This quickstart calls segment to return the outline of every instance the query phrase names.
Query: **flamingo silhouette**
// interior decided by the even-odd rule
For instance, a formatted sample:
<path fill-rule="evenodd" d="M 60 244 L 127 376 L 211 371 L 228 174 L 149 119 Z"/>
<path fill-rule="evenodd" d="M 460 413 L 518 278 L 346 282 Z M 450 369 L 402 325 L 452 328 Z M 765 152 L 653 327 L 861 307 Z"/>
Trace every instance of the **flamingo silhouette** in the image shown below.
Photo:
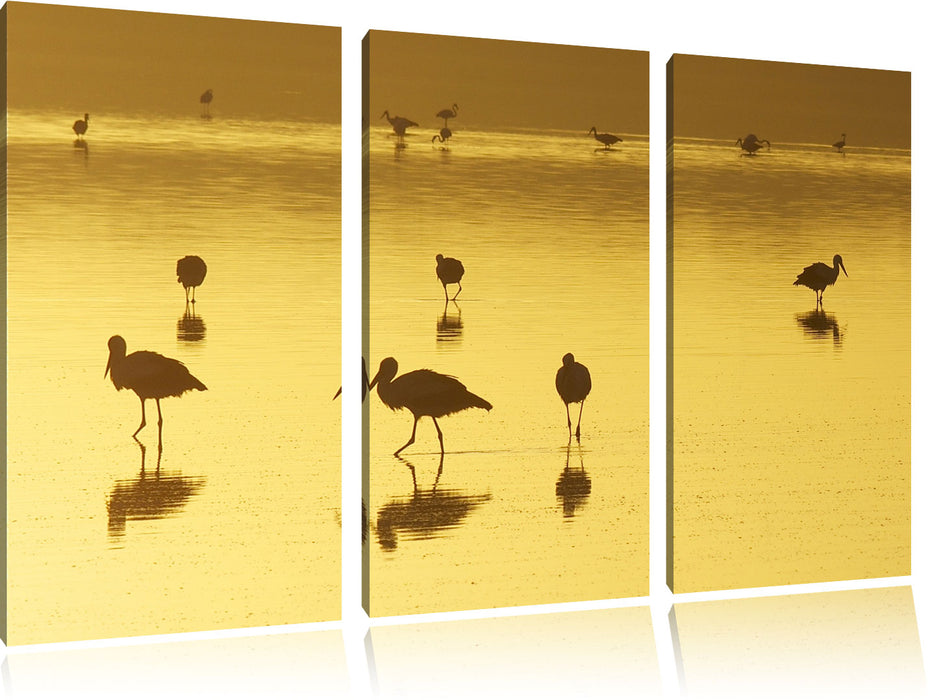
<path fill-rule="evenodd" d="M 748 155 L 754 155 L 765 143 L 770 151 L 771 143 L 766 139 L 759 139 L 753 134 L 748 134 L 744 139 L 738 138 L 735 145 L 740 145 L 742 149 L 748 153 Z"/>
<path fill-rule="evenodd" d="M 449 301 L 447 290 L 447 284 L 458 284 L 458 291 L 451 300 L 455 301 L 458 295 L 462 290 L 460 282 L 464 274 L 464 266 L 460 260 L 453 258 L 446 258 L 441 254 L 437 254 L 436 259 L 437 263 L 436 272 L 438 278 L 442 284 L 447 302 Z"/>
<path fill-rule="evenodd" d="M 583 364 L 576 362 L 572 353 L 566 353 L 562 359 L 562 365 L 557 372 L 555 382 L 557 391 L 565 404 L 567 415 L 567 421 L 570 441 L 571 439 L 571 420 L 569 412 L 569 404 L 579 402 L 580 406 L 578 422 L 575 433 L 576 438 L 580 440 L 580 429 L 581 417 L 585 399 L 590 392 L 592 384 L 589 371 Z"/>
<path fill-rule="evenodd" d="M 609 150 L 613 144 L 622 141 L 622 139 L 610 133 L 598 133 L 596 127 L 592 126 L 587 134 L 594 134 L 594 138 L 604 145 L 604 150 Z"/>
<path fill-rule="evenodd" d="M 408 441 L 393 454 L 396 456 L 415 441 L 416 428 L 420 417 L 431 416 L 437 431 L 441 453 L 444 454 L 443 435 L 436 418 L 455 413 L 474 406 L 490 411 L 493 407 L 488 401 L 468 391 L 464 385 L 452 376 L 440 374 L 429 369 L 418 369 L 394 378 L 398 370 L 398 363 L 392 356 L 383 359 L 377 373 L 369 385 L 370 390 L 376 385 L 378 397 L 392 410 L 408 409 L 413 414 L 414 422 L 412 433 Z"/>
<path fill-rule="evenodd" d="M 203 106 L 202 117 L 210 116 L 210 104 L 213 99 L 213 89 L 208 89 L 199 98 L 200 102 Z"/>
<path fill-rule="evenodd" d="M 418 123 L 412 121 L 404 117 L 396 116 L 391 117 L 386 109 L 379 118 L 386 117 L 398 138 L 402 139 L 405 136 L 406 128 L 418 126 Z"/>
<path fill-rule="evenodd" d="M 844 153 L 844 148 L 846 144 L 846 134 L 842 132 L 842 139 L 832 144 L 833 149 L 834 147 L 839 152 Z"/>
<path fill-rule="evenodd" d="M 182 258 L 177 261 L 176 273 L 178 277 L 178 282 L 184 286 L 186 297 L 186 302 L 189 303 L 189 291 L 191 288 L 191 303 L 195 304 L 195 287 L 200 286 L 205 278 L 207 270 L 206 264 L 202 258 L 190 255 Z"/>
<path fill-rule="evenodd" d="M 452 135 L 452 131 L 446 127 L 443 127 L 438 135 L 434 135 L 431 142 L 435 143 L 436 139 L 439 139 L 441 143 L 445 143 Z"/>
<path fill-rule="evenodd" d="M 85 113 L 83 120 L 81 119 L 75 121 L 73 125 L 73 130 L 76 134 L 79 139 L 81 139 L 88 129 L 89 123 L 89 114 Z"/>
<path fill-rule="evenodd" d="M 439 118 L 443 118 L 444 122 L 444 126 L 448 127 L 447 126 L 447 122 L 449 118 L 453 118 L 457 116 L 458 108 L 458 104 L 453 104 L 451 109 L 444 109 L 437 112 L 436 116 Z"/>
<path fill-rule="evenodd" d="M 146 424 L 145 415 L 145 399 L 154 399 L 157 405 L 159 433 L 159 445 L 162 445 L 162 432 L 163 419 L 161 414 L 160 399 L 172 396 L 180 396 L 187 391 L 194 389 L 204 391 L 208 388 L 190 373 L 183 363 L 151 351 L 136 351 L 127 356 L 125 339 L 116 334 L 108 340 L 109 356 L 104 376 L 109 372 L 116 390 L 131 389 L 136 393 L 141 402 L 142 417 L 140 425 L 133 434 L 134 439 Z"/>
<path fill-rule="evenodd" d="M 798 276 L 794 284 L 808 287 L 816 292 L 817 306 L 822 304 L 822 296 L 826 287 L 836 284 L 840 268 L 848 277 L 841 255 L 836 254 L 833 259 L 833 268 L 821 262 L 817 262 L 805 268 Z"/>

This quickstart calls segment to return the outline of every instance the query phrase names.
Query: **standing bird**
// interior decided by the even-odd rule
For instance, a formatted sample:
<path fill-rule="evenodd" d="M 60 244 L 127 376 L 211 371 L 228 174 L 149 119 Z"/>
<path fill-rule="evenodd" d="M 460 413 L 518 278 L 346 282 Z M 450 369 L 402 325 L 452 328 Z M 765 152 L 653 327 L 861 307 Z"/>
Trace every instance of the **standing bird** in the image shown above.
<path fill-rule="evenodd" d="M 750 155 L 754 155 L 765 143 L 770 151 L 771 143 L 766 139 L 759 139 L 753 134 L 748 134 L 744 139 L 738 138 L 735 145 L 740 145 L 740 147 Z"/>
<path fill-rule="evenodd" d="M 178 282 L 184 286 L 186 297 L 186 302 L 189 303 L 189 289 L 191 289 L 191 303 L 195 304 L 195 287 L 201 285 L 205 278 L 207 270 L 206 262 L 199 257 L 190 255 L 182 258 L 177 261 L 177 266 L 176 273 L 178 277 Z"/>
<path fill-rule="evenodd" d="M 592 126 L 587 134 L 594 134 L 594 138 L 604 145 L 605 150 L 609 150 L 613 144 L 623 141 L 622 139 L 610 133 L 601 133 L 597 132 L 596 127 Z"/>
<path fill-rule="evenodd" d="M 109 356 L 104 377 L 109 371 L 116 390 L 132 389 L 141 400 L 142 419 L 139 426 L 133 434 L 134 438 L 146 424 L 145 417 L 145 399 L 154 399 L 157 404 L 160 447 L 163 420 L 161 414 L 160 399 L 172 396 L 180 396 L 185 392 L 193 389 L 204 391 L 208 388 L 190 373 L 183 363 L 150 351 L 137 351 L 126 356 L 126 342 L 121 336 L 115 335 L 108 340 Z"/>
<path fill-rule="evenodd" d="M 73 125 L 73 130 L 76 134 L 79 139 L 87 132 L 89 123 L 89 114 L 85 113 L 83 120 L 81 119 L 75 121 Z"/>
<path fill-rule="evenodd" d="M 848 276 L 841 256 L 836 254 L 833 259 L 833 268 L 821 262 L 817 262 L 805 268 L 798 276 L 794 284 L 808 287 L 816 292 L 817 306 L 822 304 L 822 294 L 827 286 L 834 285 L 838 277 L 840 267 L 847 277 Z"/>
<path fill-rule="evenodd" d="M 570 403 L 580 403 L 580 410 L 575 435 L 580 440 L 580 427 L 582 411 L 585 399 L 590 392 L 592 384 L 590 374 L 587 368 L 580 363 L 576 362 L 572 353 L 566 353 L 562 359 L 562 365 L 557 372 L 555 382 L 557 391 L 565 404 L 567 413 L 567 421 L 570 440 L 572 435 L 571 426 L 571 420 L 568 407 Z"/>
<path fill-rule="evenodd" d="M 491 410 L 492 406 L 488 401 L 468 391 L 464 385 L 452 376 L 440 374 L 428 369 L 413 370 L 394 379 L 398 369 L 398 362 L 392 357 L 387 357 L 382 361 L 376 374 L 368 388 L 372 389 L 376 384 L 378 397 L 392 410 L 409 409 L 414 417 L 414 424 L 412 433 L 408 441 L 393 454 L 396 456 L 415 441 L 416 428 L 419 418 L 423 416 L 431 417 L 437 431 L 441 453 L 444 454 L 443 435 L 436 418 L 452 414 L 473 407 Z"/>
<path fill-rule="evenodd" d="M 210 104 L 213 99 L 213 90 L 208 88 L 200 97 L 200 103 L 203 105 L 202 110 L 202 117 L 210 117 Z"/>
<path fill-rule="evenodd" d="M 452 131 L 446 127 L 443 127 L 438 135 L 434 135 L 431 142 L 435 143 L 438 138 L 443 145 L 452 135 Z"/>
<path fill-rule="evenodd" d="M 447 290 L 447 284 L 458 284 L 458 292 L 452 297 L 451 301 L 455 301 L 462 290 L 460 282 L 464 274 L 464 266 L 460 260 L 453 258 L 446 258 L 441 254 L 437 254 L 436 259 L 437 263 L 436 272 L 438 278 L 442 284 L 447 302 L 449 301 Z"/>
<path fill-rule="evenodd" d="M 405 136 L 406 128 L 418 126 L 418 123 L 412 121 L 407 118 L 398 116 L 390 117 L 389 113 L 386 109 L 382 114 L 380 118 L 386 117 L 398 138 L 402 139 Z"/>
<path fill-rule="evenodd" d="M 844 148 L 846 144 L 846 134 L 842 132 L 842 139 L 832 144 L 833 149 L 834 147 L 839 152 L 844 153 Z"/>
<path fill-rule="evenodd" d="M 439 118 L 443 118 L 444 122 L 444 126 L 447 127 L 447 122 L 449 118 L 453 118 L 457 116 L 458 108 L 458 104 L 453 104 L 451 109 L 444 109 L 437 112 L 436 116 Z"/>

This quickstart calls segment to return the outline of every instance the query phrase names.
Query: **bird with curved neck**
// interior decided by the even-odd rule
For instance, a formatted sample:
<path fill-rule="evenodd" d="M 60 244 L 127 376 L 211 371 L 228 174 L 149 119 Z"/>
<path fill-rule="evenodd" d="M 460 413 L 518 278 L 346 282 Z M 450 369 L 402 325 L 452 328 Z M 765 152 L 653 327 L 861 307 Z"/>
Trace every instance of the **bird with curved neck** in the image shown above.
<path fill-rule="evenodd" d="M 594 134 L 594 138 L 604 145 L 604 150 L 609 150 L 613 144 L 623 141 L 622 139 L 610 133 L 599 133 L 594 125 L 588 132 L 589 135 Z"/>
<path fill-rule="evenodd" d="M 833 259 L 833 268 L 821 262 L 817 262 L 805 268 L 798 276 L 793 284 L 807 287 L 815 291 L 816 295 L 817 306 L 822 304 L 823 293 L 826 287 L 834 285 L 838 277 L 840 268 L 848 277 L 841 255 L 836 254 Z"/>
<path fill-rule="evenodd" d="M 443 118 L 444 122 L 444 126 L 447 127 L 447 123 L 448 119 L 456 117 L 458 112 L 458 105 L 454 103 L 450 109 L 446 108 L 436 113 L 437 118 Z"/>
<path fill-rule="evenodd" d="M 842 132 L 842 139 L 832 144 L 832 147 L 836 149 L 840 152 L 844 153 L 844 148 L 846 144 L 846 133 Z"/>
<path fill-rule="evenodd" d="M 396 456 L 414 442 L 418 420 L 425 415 L 431 417 L 437 431 L 441 453 L 445 453 L 442 432 L 436 419 L 474 407 L 490 411 L 493 407 L 488 401 L 468 391 L 465 385 L 452 376 L 440 374 L 429 369 L 418 369 L 396 377 L 399 363 L 392 357 L 386 357 L 381 363 L 368 388 L 377 387 L 377 393 L 383 403 L 393 410 L 407 409 L 412 413 L 414 420 L 412 433 L 408 441 L 393 454 Z"/>
<path fill-rule="evenodd" d="M 735 145 L 739 145 L 748 155 L 753 155 L 766 144 L 769 151 L 771 147 L 770 142 L 766 139 L 759 139 L 753 134 L 748 134 L 744 139 L 738 138 Z"/>
<path fill-rule="evenodd" d="M 73 125 L 73 130 L 79 139 L 81 139 L 88 129 L 89 123 L 89 113 L 84 113 L 84 119 L 76 120 Z"/>
<path fill-rule="evenodd" d="M 407 118 L 399 116 L 390 116 L 388 111 L 386 109 L 380 116 L 380 118 L 386 117 L 387 121 L 392 127 L 396 135 L 401 139 L 405 134 L 407 128 L 419 126 L 418 123 L 412 121 Z"/>

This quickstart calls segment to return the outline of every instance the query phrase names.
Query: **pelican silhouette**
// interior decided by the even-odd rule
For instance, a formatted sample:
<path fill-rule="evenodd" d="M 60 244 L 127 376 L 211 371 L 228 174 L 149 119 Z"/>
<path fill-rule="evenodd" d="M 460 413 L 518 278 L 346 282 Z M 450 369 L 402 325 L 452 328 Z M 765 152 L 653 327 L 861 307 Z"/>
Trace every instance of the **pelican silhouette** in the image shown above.
<path fill-rule="evenodd" d="M 134 438 L 146 424 L 145 415 L 145 399 L 154 399 L 157 405 L 160 447 L 163 419 L 161 414 L 160 399 L 172 396 L 181 396 L 184 392 L 194 389 L 203 391 L 208 388 L 190 373 L 183 363 L 150 351 L 138 351 L 126 355 L 126 341 L 118 334 L 108 340 L 109 356 L 104 376 L 109 372 L 116 390 L 132 389 L 140 399 L 142 416 L 140 425 L 133 434 Z"/>
<path fill-rule="evenodd" d="M 75 121 L 73 125 L 73 130 L 76 134 L 79 139 L 87 132 L 89 124 L 89 114 L 85 113 L 83 120 L 81 119 Z"/>
<path fill-rule="evenodd" d="M 184 286 L 186 297 L 186 302 L 189 302 L 189 291 L 191 288 L 191 303 L 195 304 L 195 287 L 200 286 L 206 277 L 207 267 L 203 259 L 198 256 L 189 255 L 182 258 L 177 261 L 176 273 L 178 277 L 178 282 Z"/>
<path fill-rule="evenodd" d="M 392 127 L 396 135 L 401 139 L 405 134 L 407 128 L 418 126 L 418 124 L 404 117 L 396 116 L 391 117 L 386 109 L 379 118 L 383 118 L 385 116 Z"/>
<path fill-rule="evenodd" d="M 587 368 L 580 363 L 576 362 L 573 353 L 566 353 L 562 359 L 562 365 L 557 372 L 555 382 L 557 391 L 565 404 L 567 413 L 567 421 L 570 440 L 572 435 L 571 426 L 571 420 L 568 407 L 570 403 L 580 403 L 580 409 L 577 427 L 575 433 L 576 438 L 580 440 L 580 427 L 582 411 L 585 399 L 590 392 L 592 384 L 590 374 Z"/>
<path fill-rule="evenodd" d="M 613 144 L 622 141 L 622 139 L 610 133 L 601 133 L 597 132 L 596 127 L 592 126 L 587 134 L 594 134 L 594 138 L 604 145 L 605 150 L 609 150 Z"/>
<path fill-rule="evenodd" d="M 841 255 L 836 254 L 833 259 L 833 268 L 821 262 L 817 262 L 805 268 L 798 276 L 794 284 L 808 287 L 816 292 L 817 305 L 821 305 L 823 292 L 827 286 L 834 285 L 838 277 L 840 267 L 847 277 L 848 276 Z"/>
<path fill-rule="evenodd" d="M 435 143 L 436 139 L 439 139 L 441 143 L 445 143 L 452 135 L 452 131 L 446 127 L 443 127 L 438 135 L 434 135 L 431 142 Z"/>
<path fill-rule="evenodd" d="M 744 139 L 738 138 L 735 145 L 740 145 L 743 151 L 747 151 L 748 155 L 753 155 L 766 144 L 769 151 L 771 147 L 770 142 L 766 139 L 759 139 L 753 134 L 748 134 Z"/>
<path fill-rule="evenodd" d="M 842 139 L 832 144 L 832 147 L 836 149 L 840 152 L 844 153 L 844 148 L 846 144 L 846 134 L 842 132 Z"/>
<path fill-rule="evenodd" d="M 200 102 L 203 106 L 202 116 L 210 116 L 210 104 L 213 99 L 213 89 L 207 89 L 199 98 Z"/>
<path fill-rule="evenodd" d="M 451 300 L 455 301 L 458 295 L 462 290 L 460 282 L 464 274 L 464 266 L 460 260 L 453 258 L 446 258 L 441 254 L 437 254 L 436 259 L 437 263 L 436 272 L 438 278 L 442 284 L 445 294 L 446 300 L 448 303 L 447 284 L 458 284 L 458 290 Z"/>
<path fill-rule="evenodd" d="M 444 455 L 443 435 L 436 418 L 448 415 L 473 407 L 491 410 L 492 406 L 488 401 L 468 391 L 466 386 L 453 377 L 425 369 L 414 370 L 395 378 L 399 363 L 391 356 L 382 360 L 377 373 L 369 385 L 370 390 L 376 385 L 378 397 L 392 410 L 409 409 L 414 417 L 413 431 L 408 441 L 393 454 L 396 456 L 415 441 L 416 428 L 420 417 L 427 416 L 431 417 L 436 428 L 441 451 Z"/>
<path fill-rule="evenodd" d="M 444 122 L 444 126 L 448 127 L 447 126 L 447 122 L 449 118 L 453 118 L 457 116 L 458 108 L 458 104 L 453 104 L 451 109 L 444 109 L 437 112 L 436 116 L 439 118 L 443 118 Z"/>

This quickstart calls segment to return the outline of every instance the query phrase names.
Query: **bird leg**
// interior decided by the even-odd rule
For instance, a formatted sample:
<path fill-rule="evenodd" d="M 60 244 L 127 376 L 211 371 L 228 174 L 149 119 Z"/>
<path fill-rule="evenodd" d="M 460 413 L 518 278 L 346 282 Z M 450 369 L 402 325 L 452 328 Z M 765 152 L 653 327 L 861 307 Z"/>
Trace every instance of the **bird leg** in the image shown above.
<path fill-rule="evenodd" d="M 458 284 L 458 292 L 453 296 L 452 301 L 455 301 L 462 290 L 462 287 L 459 281 Z"/>
<path fill-rule="evenodd" d="M 571 440 L 571 421 L 569 412 L 568 403 L 565 404 L 565 405 L 567 412 L 567 424 L 569 432 L 569 436 Z"/>
<path fill-rule="evenodd" d="M 136 435 L 144 428 L 146 424 L 145 419 L 145 399 L 141 398 L 141 410 L 142 412 L 141 423 L 137 429 L 132 436 L 136 439 Z"/>
<path fill-rule="evenodd" d="M 161 453 L 162 447 L 162 433 L 163 419 L 161 414 L 161 410 L 160 406 L 159 399 L 155 399 L 157 407 L 158 417 L 158 446 Z"/>
<path fill-rule="evenodd" d="M 446 301 L 447 304 L 449 300 L 449 298 L 447 292 L 447 286 L 446 284 L 443 280 L 441 283 L 443 287 L 444 292 Z"/>
<path fill-rule="evenodd" d="M 433 422 L 437 430 L 440 446 L 441 452 L 444 456 L 444 452 L 443 435 L 441 429 L 435 417 L 432 417 Z"/>
<path fill-rule="evenodd" d="M 580 440 L 580 427 L 582 412 L 584 405 L 584 398 L 580 404 L 580 409 L 577 426 L 575 434 L 577 440 Z"/>
<path fill-rule="evenodd" d="M 395 452 L 393 456 L 398 456 L 405 448 L 412 444 L 415 440 L 416 429 L 418 421 L 418 417 L 414 417 L 414 424 L 413 428 L 412 433 L 407 443 L 406 443 Z"/>

